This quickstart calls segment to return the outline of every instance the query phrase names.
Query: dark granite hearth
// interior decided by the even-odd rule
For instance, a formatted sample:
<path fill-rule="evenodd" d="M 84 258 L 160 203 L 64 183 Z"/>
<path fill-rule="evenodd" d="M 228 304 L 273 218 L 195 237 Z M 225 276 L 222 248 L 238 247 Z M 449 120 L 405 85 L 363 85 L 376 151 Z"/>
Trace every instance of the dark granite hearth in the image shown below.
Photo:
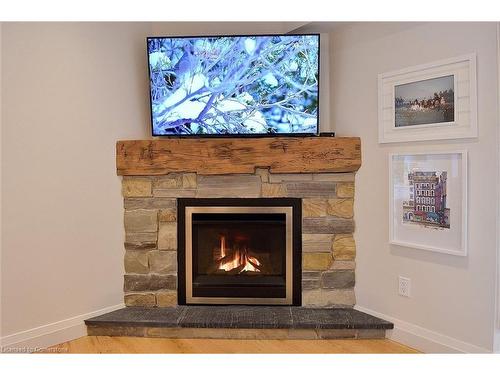
<path fill-rule="evenodd" d="M 86 320 L 85 325 L 95 327 L 153 327 L 176 328 L 222 328 L 245 329 L 311 329 L 360 330 L 380 330 L 393 329 L 393 324 L 365 313 L 352 309 L 310 308 L 298 307 L 285 307 L 275 306 L 271 307 L 255 306 L 180 306 L 169 308 L 154 308 L 128 307 Z"/>

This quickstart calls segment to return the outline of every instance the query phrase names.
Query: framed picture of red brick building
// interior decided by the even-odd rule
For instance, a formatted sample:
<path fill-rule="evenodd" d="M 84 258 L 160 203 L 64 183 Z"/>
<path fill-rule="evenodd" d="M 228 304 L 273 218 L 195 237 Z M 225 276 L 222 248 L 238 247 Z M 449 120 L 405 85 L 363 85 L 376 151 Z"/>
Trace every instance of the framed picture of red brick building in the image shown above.
<path fill-rule="evenodd" d="M 391 244 L 401 246 L 462 256 L 467 255 L 467 151 L 441 152 L 402 154 L 391 154 L 389 158 L 390 189 L 389 204 L 390 231 L 389 236 Z"/>

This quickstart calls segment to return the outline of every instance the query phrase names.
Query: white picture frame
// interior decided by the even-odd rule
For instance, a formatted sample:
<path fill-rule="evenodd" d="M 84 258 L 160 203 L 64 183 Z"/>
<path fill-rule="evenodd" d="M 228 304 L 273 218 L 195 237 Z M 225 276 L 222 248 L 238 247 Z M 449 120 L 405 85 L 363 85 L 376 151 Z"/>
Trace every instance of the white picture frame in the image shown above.
<path fill-rule="evenodd" d="M 420 153 L 390 153 L 389 158 L 389 244 L 394 245 L 466 257 L 468 240 L 467 223 L 467 150 Z M 417 207 L 425 199 L 427 204 L 433 203 L 434 207 L 428 205 Z M 441 198 L 441 208 L 438 207 L 438 202 Z M 422 188 L 422 183 L 428 187 Z M 429 184 L 433 190 L 429 191 Z"/>
<path fill-rule="evenodd" d="M 407 142 L 437 140 L 467 138 L 474 138 L 478 137 L 477 110 L 476 53 L 470 54 L 381 74 L 378 77 L 378 111 L 379 143 Z M 413 84 L 415 97 L 419 94 L 424 95 L 419 85 L 427 85 L 428 90 L 432 89 L 432 81 L 437 89 L 442 86 L 445 78 L 453 75 L 453 101 L 449 103 L 443 102 L 441 107 L 452 106 L 454 108 L 445 108 L 448 114 L 447 119 L 442 118 L 436 121 L 431 120 L 433 114 L 444 113 L 425 105 L 410 105 L 411 89 Z M 409 94 L 407 98 L 398 97 L 399 103 L 404 103 L 396 109 L 396 90 L 404 91 Z M 401 118 L 405 119 L 409 117 L 420 119 L 421 123 L 402 123 Z M 432 103 L 432 99 L 428 97 L 428 101 Z M 440 107 L 438 102 L 436 108 Z"/>

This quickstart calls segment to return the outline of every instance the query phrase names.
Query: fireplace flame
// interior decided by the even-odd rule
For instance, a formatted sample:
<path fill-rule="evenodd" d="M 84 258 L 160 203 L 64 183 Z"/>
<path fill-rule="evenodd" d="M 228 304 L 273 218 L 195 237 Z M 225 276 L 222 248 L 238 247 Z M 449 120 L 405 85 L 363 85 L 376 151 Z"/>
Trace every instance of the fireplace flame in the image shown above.
<path fill-rule="evenodd" d="M 225 236 L 221 236 L 220 247 L 220 259 L 226 257 L 226 251 L 225 240 Z"/>
<path fill-rule="evenodd" d="M 242 249 L 236 249 L 231 252 L 231 249 L 227 249 L 225 236 L 220 236 L 220 246 L 219 250 L 220 258 L 216 260 L 219 262 L 218 270 L 230 271 L 235 269 L 239 269 L 239 273 L 246 271 L 257 272 L 261 272 L 259 268 L 261 264 L 258 259 L 253 256 L 249 255 L 246 246 Z"/>

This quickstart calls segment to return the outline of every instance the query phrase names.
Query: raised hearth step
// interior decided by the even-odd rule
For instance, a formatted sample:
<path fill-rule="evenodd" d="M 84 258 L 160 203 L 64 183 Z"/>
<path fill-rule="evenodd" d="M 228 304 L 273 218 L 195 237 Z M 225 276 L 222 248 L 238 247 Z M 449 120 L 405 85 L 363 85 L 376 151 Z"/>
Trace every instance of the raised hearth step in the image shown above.
<path fill-rule="evenodd" d="M 179 306 L 167 308 L 154 308 L 128 307 L 86 320 L 88 335 L 131 336 L 186 338 L 270 338 L 296 338 L 305 339 L 328 338 L 384 338 L 386 329 L 393 329 L 393 324 L 365 313 L 352 309 L 312 308 L 273 306 Z"/>

